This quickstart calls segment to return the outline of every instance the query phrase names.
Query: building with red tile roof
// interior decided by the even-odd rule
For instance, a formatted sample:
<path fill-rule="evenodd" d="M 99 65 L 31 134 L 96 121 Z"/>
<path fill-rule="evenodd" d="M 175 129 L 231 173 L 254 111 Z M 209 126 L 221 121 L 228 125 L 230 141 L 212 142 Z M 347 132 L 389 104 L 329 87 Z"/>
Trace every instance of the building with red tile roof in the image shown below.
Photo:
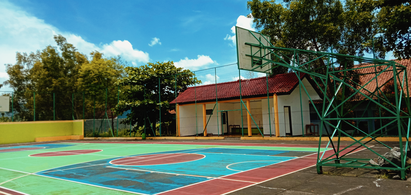
<path fill-rule="evenodd" d="M 304 90 L 302 90 L 302 101 L 300 101 L 299 79 L 295 73 L 287 73 L 285 74 L 279 74 L 268 78 L 268 88 L 267 85 L 267 78 L 263 77 L 246 80 L 241 80 L 241 97 L 244 103 L 240 102 L 240 81 L 235 81 L 222 83 L 191 87 L 180 93 L 176 99 L 171 102 L 177 104 L 177 134 L 181 136 L 212 133 L 219 134 L 235 133 L 231 127 L 242 127 L 246 128 L 245 133 L 249 135 L 254 134 L 276 135 L 280 136 L 291 135 L 302 135 L 303 125 L 310 123 L 309 114 L 309 100 Z M 305 74 L 301 74 L 300 78 L 312 99 L 320 99 L 319 93 L 311 85 L 312 81 L 310 77 Z M 301 112 L 303 112 L 303 120 L 301 117 Z M 267 98 L 267 88 L 269 98 Z"/>

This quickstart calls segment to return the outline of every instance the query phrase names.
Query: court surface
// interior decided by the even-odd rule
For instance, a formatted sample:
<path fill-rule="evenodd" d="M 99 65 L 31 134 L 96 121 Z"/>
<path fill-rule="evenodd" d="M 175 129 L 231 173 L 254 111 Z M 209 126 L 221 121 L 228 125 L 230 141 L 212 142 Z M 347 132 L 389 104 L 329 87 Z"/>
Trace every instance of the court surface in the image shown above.
<path fill-rule="evenodd" d="M 317 155 L 317 146 L 312 146 L 277 144 L 241 144 L 169 142 L 109 142 L 105 143 L 67 142 L 4 147 L 0 147 L 0 194 L 225 194 L 249 187 L 270 180 L 313 166 Z"/>

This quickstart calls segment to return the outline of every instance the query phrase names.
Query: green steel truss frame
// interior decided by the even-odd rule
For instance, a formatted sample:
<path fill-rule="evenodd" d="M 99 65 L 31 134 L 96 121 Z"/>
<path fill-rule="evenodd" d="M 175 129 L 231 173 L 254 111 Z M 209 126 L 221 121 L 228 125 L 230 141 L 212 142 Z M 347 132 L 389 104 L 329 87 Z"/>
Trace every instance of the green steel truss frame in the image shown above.
<path fill-rule="evenodd" d="M 255 32 L 249 31 L 259 43 L 244 43 L 252 48 L 258 47 L 259 51 L 252 52 L 246 55 L 251 59 L 252 67 L 251 71 L 260 67 L 270 65 L 274 68 L 279 66 L 283 66 L 294 72 L 299 80 L 301 102 L 301 90 L 307 94 L 309 100 L 320 120 L 319 140 L 317 160 L 317 172 L 321 175 L 323 166 L 395 170 L 401 172 L 401 178 L 405 180 L 406 170 L 410 168 L 406 163 L 407 153 L 410 149 L 409 140 L 411 121 L 408 77 L 406 67 L 393 61 L 354 56 L 332 53 L 276 47 L 272 45 L 264 45 L 261 40 L 262 36 Z M 397 163 L 390 161 L 367 145 L 374 141 L 390 150 L 392 148 L 376 138 L 389 134 L 398 137 L 399 146 L 401 150 L 401 162 Z M 346 157 L 360 148 L 365 148 L 390 163 L 390 167 L 382 167 L 369 164 L 370 159 L 348 158 Z M 312 84 L 321 94 L 323 101 L 313 101 L 299 76 L 303 73 L 311 76 Z M 332 148 L 333 155 L 326 157 L 320 151 L 323 134 L 329 138 L 326 148 Z M 342 136 L 351 138 L 354 142 L 347 146 L 342 146 L 340 142 Z M 368 79 L 364 84 L 359 81 L 359 77 L 364 77 Z M 360 121 L 368 121 L 368 125 L 359 125 Z M 355 109 L 362 108 L 362 112 L 354 113 Z M 270 60 L 260 54 L 271 55 Z M 388 95 L 386 90 L 391 87 L 391 91 Z"/>

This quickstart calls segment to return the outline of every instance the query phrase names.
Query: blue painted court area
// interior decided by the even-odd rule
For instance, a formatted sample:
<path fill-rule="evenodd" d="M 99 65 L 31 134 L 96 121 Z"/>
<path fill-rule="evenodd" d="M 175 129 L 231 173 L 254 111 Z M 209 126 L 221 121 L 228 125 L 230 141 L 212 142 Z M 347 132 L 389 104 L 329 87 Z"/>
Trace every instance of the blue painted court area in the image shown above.
<path fill-rule="evenodd" d="M 281 156 L 281 153 L 289 151 L 262 150 L 250 149 L 212 148 L 205 148 L 196 150 L 181 150 L 151 154 L 163 154 L 165 156 L 176 153 L 205 155 L 203 159 L 169 164 L 147 165 L 129 166 L 131 165 L 118 165 L 110 164 L 110 161 L 121 158 L 113 158 L 66 166 L 48 170 L 37 173 L 39 175 L 57 178 L 111 188 L 145 194 L 154 194 L 174 189 L 196 183 L 253 169 L 278 163 L 296 158 L 296 157 Z M 134 155 L 135 158 L 140 155 Z M 150 154 L 143 154 L 145 156 Z"/>

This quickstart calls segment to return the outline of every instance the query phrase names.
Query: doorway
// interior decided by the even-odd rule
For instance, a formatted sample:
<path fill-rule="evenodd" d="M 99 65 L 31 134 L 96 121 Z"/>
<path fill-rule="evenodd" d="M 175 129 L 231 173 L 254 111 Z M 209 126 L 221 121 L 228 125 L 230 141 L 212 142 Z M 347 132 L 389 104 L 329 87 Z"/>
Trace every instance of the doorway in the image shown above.
<path fill-rule="evenodd" d="M 223 111 L 222 113 L 221 111 L 221 122 L 222 132 L 224 133 L 228 133 L 229 126 L 228 119 L 228 113 L 227 111 Z"/>
<path fill-rule="evenodd" d="M 286 135 L 290 136 L 294 135 L 292 133 L 292 127 L 291 114 L 291 110 L 290 106 L 284 106 L 284 117 L 285 131 Z"/>

